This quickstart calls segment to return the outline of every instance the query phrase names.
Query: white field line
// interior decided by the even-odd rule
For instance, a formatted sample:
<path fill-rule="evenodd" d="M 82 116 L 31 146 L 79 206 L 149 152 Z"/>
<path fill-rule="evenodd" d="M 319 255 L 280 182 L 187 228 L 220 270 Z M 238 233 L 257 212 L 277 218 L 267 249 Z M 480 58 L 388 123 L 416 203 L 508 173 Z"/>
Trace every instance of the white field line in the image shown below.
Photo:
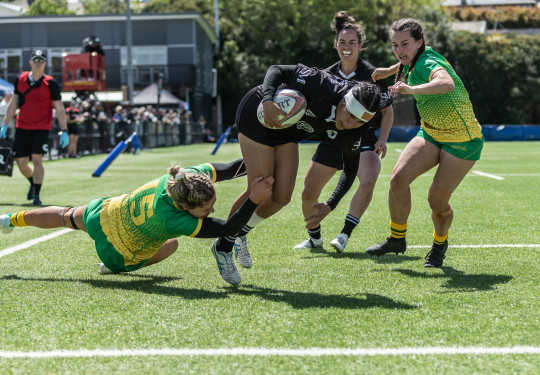
<path fill-rule="evenodd" d="M 495 244 L 473 245 L 456 245 L 450 244 L 449 247 L 452 248 L 507 248 L 505 247 L 512 248 L 540 248 L 540 244 Z M 432 245 L 408 245 L 407 248 L 431 248 Z"/>
<path fill-rule="evenodd" d="M 0 258 L 13 253 L 19 250 L 25 249 L 29 247 L 34 245 L 62 235 L 72 231 L 72 229 L 66 228 L 49 234 L 23 243 L 6 249 L 0 250 Z"/>
<path fill-rule="evenodd" d="M 470 172 L 472 173 L 481 176 L 490 178 L 498 180 L 504 180 L 504 178 L 499 176 L 475 170 L 475 171 Z"/>
<path fill-rule="evenodd" d="M 62 358 L 95 357 L 173 356 L 177 357 L 184 356 L 284 356 L 309 357 L 334 356 L 397 356 L 420 355 L 497 355 L 520 354 L 540 354 L 540 347 L 526 346 L 516 346 L 512 347 L 431 347 L 377 348 L 368 349 L 356 348 L 312 348 L 296 349 L 274 348 L 229 348 L 207 349 L 174 349 L 170 348 L 156 349 L 88 350 L 43 351 L 39 352 L 35 351 L 26 352 L 20 351 L 0 351 L 0 358 Z"/>
<path fill-rule="evenodd" d="M 0 250 L 0 258 L 13 253 L 17 251 L 22 250 L 37 244 L 57 237 L 72 231 L 72 229 L 66 228 L 32 240 L 23 243 L 6 249 Z M 540 244 L 485 244 L 483 245 L 451 245 L 452 248 L 540 248 Z M 408 245 L 408 248 L 430 248 L 432 245 Z"/>
<path fill-rule="evenodd" d="M 477 173 L 476 171 L 472 171 L 467 177 L 476 177 L 470 175 L 472 174 L 484 177 L 489 177 L 501 180 L 504 180 L 503 176 L 506 177 L 540 177 L 540 173 L 500 173 L 497 175 L 485 174 L 482 172 Z M 432 173 L 425 173 L 418 177 L 421 178 L 432 177 L 435 175 Z M 380 174 L 378 178 L 389 178 L 392 176 L 389 174 Z M 341 171 L 339 171 L 331 178 L 337 179 L 341 176 Z M 301 180 L 305 179 L 305 176 L 301 175 L 297 175 L 296 179 L 301 179 Z"/>

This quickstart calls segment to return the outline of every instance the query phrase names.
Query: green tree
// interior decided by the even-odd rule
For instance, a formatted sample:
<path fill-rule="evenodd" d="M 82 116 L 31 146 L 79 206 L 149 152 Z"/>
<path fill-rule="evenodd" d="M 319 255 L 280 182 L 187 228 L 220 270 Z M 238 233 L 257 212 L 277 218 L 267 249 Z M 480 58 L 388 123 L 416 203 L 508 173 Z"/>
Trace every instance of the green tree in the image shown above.
<path fill-rule="evenodd" d="M 75 14 L 75 12 L 67 10 L 67 0 L 36 0 L 30 6 L 25 14 L 31 16 L 50 15 L 62 15 Z"/>
<path fill-rule="evenodd" d="M 83 0 L 82 2 L 84 14 L 114 14 L 125 13 L 126 9 L 126 5 L 125 1 L 121 0 Z"/>
<path fill-rule="evenodd" d="M 365 26 L 368 42 L 361 56 L 376 65 L 387 65 L 395 61 L 388 40 L 388 27 L 392 21 L 401 17 L 414 15 L 424 21 L 428 21 L 437 31 L 443 24 L 446 16 L 438 0 L 338 0 L 331 2 L 324 0 L 220 0 L 219 8 L 220 49 L 215 53 L 215 64 L 218 71 L 218 91 L 223 99 L 223 116 L 226 123 L 233 123 L 237 105 L 244 94 L 252 87 L 261 83 L 267 68 L 273 64 L 295 64 L 300 62 L 312 66 L 326 67 L 335 62 L 338 58 L 333 46 L 334 34 L 329 27 L 335 13 L 340 10 L 345 10 Z M 214 0 L 152 0 L 140 11 L 158 13 L 166 12 L 199 11 L 210 25 L 214 26 Z M 434 32 L 438 43 L 442 33 Z"/>
<path fill-rule="evenodd" d="M 475 33 L 459 32 L 451 35 L 447 58 L 452 64 L 468 90 L 477 117 L 480 122 L 486 124 L 515 124 L 529 122 L 539 122 L 540 118 L 526 117 L 530 113 L 540 107 L 540 92 L 537 88 L 540 84 L 540 36 L 531 36 L 510 34 L 506 36 L 489 36 Z"/>

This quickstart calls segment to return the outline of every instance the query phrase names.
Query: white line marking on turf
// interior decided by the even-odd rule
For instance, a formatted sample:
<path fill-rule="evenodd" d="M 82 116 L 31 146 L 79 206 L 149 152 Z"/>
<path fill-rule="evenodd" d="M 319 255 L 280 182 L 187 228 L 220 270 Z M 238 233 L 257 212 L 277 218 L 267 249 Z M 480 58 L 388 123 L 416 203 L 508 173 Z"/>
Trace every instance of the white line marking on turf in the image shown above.
<path fill-rule="evenodd" d="M 40 243 L 59 236 L 67 233 L 73 230 L 72 229 L 66 228 L 35 239 L 31 240 L 15 246 L 1 250 L 0 253 L 0 258 L 13 253 L 20 250 L 25 249 L 36 244 Z"/>
<path fill-rule="evenodd" d="M 496 244 L 474 245 L 456 245 L 450 244 L 449 246 L 452 248 L 501 248 L 505 247 L 518 248 L 540 248 L 540 244 Z M 431 245 L 412 245 L 406 247 L 410 248 L 431 248 Z"/>
<path fill-rule="evenodd" d="M 360 348 L 315 348 L 295 349 L 273 348 L 228 348 L 206 349 L 134 349 L 112 350 L 77 350 L 32 352 L 12 351 L 0 351 L 0 358 L 64 358 L 87 357 L 112 357 L 135 356 L 235 356 L 239 355 L 250 356 L 290 356 L 309 357 L 332 356 L 393 356 L 416 355 L 496 355 L 519 354 L 540 354 L 540 347 L 524 346 L 516 346 L 512 347 L 449 347 L 383 348 L 364 349 Z"/>
<path fill-rule="evenodd" d="M 477 175 L 494 179 L 499 180 L 504 180 L 504 178 L 499 176 L 487 173 L 486 173 L 479 171 L 472 171 L 472 173 Z"/>

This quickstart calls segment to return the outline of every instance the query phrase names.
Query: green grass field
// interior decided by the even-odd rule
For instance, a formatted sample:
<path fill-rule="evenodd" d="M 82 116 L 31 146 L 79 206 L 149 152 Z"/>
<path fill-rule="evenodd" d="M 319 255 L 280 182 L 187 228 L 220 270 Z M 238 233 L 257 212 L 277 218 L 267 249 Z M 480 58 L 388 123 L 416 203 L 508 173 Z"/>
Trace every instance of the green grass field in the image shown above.
<path fill-rule="evenodd" d="M 16 229 L 9 235 L 0 235 L 0 374 L 417 374 L 540 374 L 540 230 L 538 208 L 540 193 L 540 142 L 486 143 L 481 159 L 451 199 L 456 214 L 449 238 L 450 247 L 442 269 L 424 269 L 423 259 L 432 241 L 432 223 L 426 198 L 433 171 L 417 179 L 412 186 L 413 205 L 408 232 L 409 248 L 405 254 L 374 258 L 365 254 L 365 248 L 384 239 L 388 234 L 387 193 L 391 171 L 404 144 L 391 143 L 372 201 L 343 254 L 337 255 L 328 244 L 341 229 L 353 191 L 323 223 L 324 249 L 292 251 L 292 247 L 305 238 L 300 197 L 304 174 L 316 145 L 300 145 L 301 161 L 293 201 L 278 214 L 256 227 L 248 237 L 254 265 L 251 269 L 240 269 L 242 284 L 238 287 L 229 286 L 219 275 L 210 247 L 212 240 L 181 238 L 178 252 L 164 262 L 133 273 L 107 276 L 97 274 L 98 259 L 90 237 L 76 230 L 30 246 L 26 242 L 60 231 L 31 228 Z M 46 205 L 83 205 L 93 198 L 125 194 L 166 171 L 171 160 L 185 166 L 211 161 L 229 161 L 241 156 L 238 144 L 224 144 L 215 156 L 210 155 L 213 145 L 205 144 L 143 151 L 140 155 L 122 154 L 98 179 L 90 176 L 106 155 L 45 162 L 46 178 L 41 197 Z M 0 214 L 32 208 L 26 200 L 27 181 L 16 170 L 12 178 L 0 177 Z M 246 187 L 244 179 L 219 183 L 215 216 L 225 218 L 235 197 Z M 337 181 L 337 174 L 320 199 L 326 200 Z"/>

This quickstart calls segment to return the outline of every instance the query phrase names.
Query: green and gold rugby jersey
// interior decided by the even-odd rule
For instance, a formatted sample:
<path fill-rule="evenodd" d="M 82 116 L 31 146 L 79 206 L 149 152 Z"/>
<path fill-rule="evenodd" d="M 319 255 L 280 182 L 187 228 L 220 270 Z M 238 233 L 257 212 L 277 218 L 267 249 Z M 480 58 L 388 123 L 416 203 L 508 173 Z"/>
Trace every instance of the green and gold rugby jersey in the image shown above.
<path fill-rule="evenodd" d="M 123 255 L 126 267 L 137 264 L 148 259 L 155 254 L 166 240 L 180 236 L 196 236 L 200 229 L 203 219 L 194 217 L 175 203 L 167 194 L 166 185 L 171 176 L 167 174 L 147 183 L 131 193 L 116 197 L 110 198 L 104 201 L 99 216 L 101 228 L 107 239 L 119 253 Z M 209 163 L 196 166 L 185 168 L 186 172 L 205 173 L 214 183 L 216 180 L 216 171 Z"/>
<path fill-rule="evenodd" d="M 428 95 L 414 94 L 417 103 L 417 107 L 422 120 L 421 125 L 429 135 L 439 142 L 463 142 L 482 137 L 481 127 L 475 117 L 468 93 L 463 83 L 447 60 L 428 46 L 425 51 L 421 54 L 409 75 L 407 81 L 407 85 L 414 86 L 430 82 L 434 73 L 441 69 L 445 69 L 454 81 L 455 89 L 451 92 L 443 94 Z M 404 74 L 408 73 L 409 67 L 407 64 L 404 68 Z"/>

